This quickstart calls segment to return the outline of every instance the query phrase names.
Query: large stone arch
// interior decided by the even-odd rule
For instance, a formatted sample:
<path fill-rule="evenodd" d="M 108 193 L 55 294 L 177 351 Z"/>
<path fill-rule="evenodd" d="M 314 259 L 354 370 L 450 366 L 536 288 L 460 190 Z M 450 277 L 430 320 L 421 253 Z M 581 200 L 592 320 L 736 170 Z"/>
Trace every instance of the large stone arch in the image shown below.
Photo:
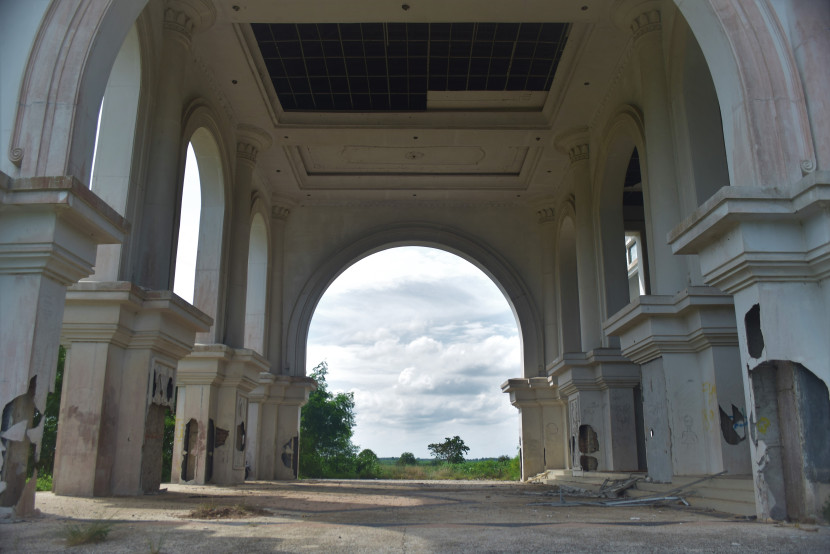
<path fill-rule="evenodd" d="M 292 309 L 286 334 L 284 368 L 291 375 L 300 376 L 305 374 L 307 338 L 310 323 L 317 305 L 330 284 L 347 268 L 361 259 L 379 251 L 396 246 L 431 246 L 453 253 L 474 264 L 493 280 L 505 296 L 516 318 L 521 339 L 523 372 L 525 377 L 544 376 L 542 322 L 529 289 L 520 275 L 506 260 L 503 256 L 488 245 L 456 229 L 446 226 L 421 223 L 402 223 L 378 228 L 348 245 L 337 245 L 326 262 L 316 269 L 303 288 Z"/>
<path fill-rule="evenodd" d="M 700 45 L 712 76 L 720 105 L 731 184 L 741 186 L 774 187 L 799 180 L 804 172 L 812 171 L 816 164 L 813 140 L 801 79 L 791 47 L 779 17 L 769 2 L 738 2 L 731 0 L 674 0 Z"/>
<path fill-rule="evenodd" d="M 8 158 L 19 168 L 19 177 L 72 175 L 87 183 L 90 172 L 98 110 L 112 65 L 127 34 L 146 4 L 146 0 L 114 0 L 110 2 L 91 0 L 56 1 L 49 5 L 34 41 L 21 84 L 19 103 L 9 146 Z"/>

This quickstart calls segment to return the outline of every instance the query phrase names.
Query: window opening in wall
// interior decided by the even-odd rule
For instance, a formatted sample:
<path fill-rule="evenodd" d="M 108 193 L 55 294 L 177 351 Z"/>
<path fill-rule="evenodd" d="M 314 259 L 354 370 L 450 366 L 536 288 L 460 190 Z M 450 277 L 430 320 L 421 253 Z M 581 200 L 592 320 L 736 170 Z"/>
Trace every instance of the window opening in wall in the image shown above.
<path fill-rule="evenodd" d="M 641 295 L 645 295 L 645 277 L 642 265 L 640 262 L 640 243 L 641 241 L 639 232 L 625 232 L 625 239 L 626 256 L 629 287 L 629 295 L 632 300 Z"/>
<path fill-rule="evenodd" d="M 194 303 L 194 294 L 201 208 L 201 188 L 198 165 L 192 143 L 188 144 L 182 193 L 181 211 L 174 280 L 174 292 L 179 296 L 190 303 Z"/>
<path fill-rule="evenodd" d="M 623 197 L 624 243 L 628 275 L 629 295 L 629 301 L 633 301 L 642 295 L 648 294 L 649 284 L 646 253 L 647 253 L 645 219 L 642 177 L 638 150 L 634 148 L 627 167 L 623 187 Z"/>
<path fill-rule="evenodd" d="M 483 271 L 459 256 L 433 248 L 408 246 L 386 249 L 355 262 L 332 283 L 317 306 L 310 326 L 307 351 L 308 373 L 322 360 L 328 363 L 327 381 L 330 392 L 354 392 L 356 419 L 353 442 L 361 448 L 371 448 L 379 457 L 398 457 L 405 452 L 427 459 L 432 457 L 427 445 L 458 435 L 470 449 L 466 458 L 516 456 L 518 440 L 515 410 L 499 387 L 508 378 L 522 374 L 521 347 L 516 319 L 503 293 Z"/>

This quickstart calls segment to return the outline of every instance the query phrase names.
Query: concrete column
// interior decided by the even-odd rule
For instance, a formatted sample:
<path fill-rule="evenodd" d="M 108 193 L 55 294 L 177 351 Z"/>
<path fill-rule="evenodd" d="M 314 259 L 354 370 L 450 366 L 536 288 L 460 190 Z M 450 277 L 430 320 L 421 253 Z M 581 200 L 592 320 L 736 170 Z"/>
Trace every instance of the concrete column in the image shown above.
<path fill-rule="evenodd" d="M 551 385 L 545 377 L 511 379 L 501 385 L 502 391 L 510 395 L 510 402 L 520 411 L 520 423 L 522 479 L 526 480 L 551 469 L 567 469 L 567 442 L 564 403 L 559 397 L 557 388 Z"/>
<path fill-rule="evenodd" d="M 581 128 L 566 133 L 557 137 L 556 141 L 560 149 L 567 150 L 570 161 L 570 178 L 573 182 L 576 234 L 577 264 L 579 286 L 581 343 L 583 351 L 602 346 L 601 325 L 601 317 L 597 268 L 597 244 L 594 228 L 594 206 L 589 158 L 588 132 Z"/>
<path fill-rule="evenodd" d="M 89 282 L 75 284 L 67 293 L 61 340 L 68 347 L 55 459 L 54 489 L 57 494 L 85 496 L 134 495 L 159 490 L 162 466 L 162 440 L 166 408 L 173 407 L 177 361 L 189 353 L 197 332 L 207 330 L 212 322 L 210 318 L 168 291 L 147 291 L 128 282 Z"/>
<path fill-rule="evenodd" d="M 830 326 L 830 280 L 828 276 L 827 254 L 830 241 L 830 175 L 826 171 L 807 174 L 801 181 L 775 191 L 746 187 L 723 187 L 695 216 L 673 231 L 670 240 L 673 249 L 680 254 L 698 254 L 704 281 L 734 296 L 740 363 L 747 409 L 748 437 L 759 518 L 802 519 L 819 518 L 830 487 L 822 475 L 827 475 L 830 447 L 830 433 L 825 422 L 830 412 L 830 398 L 827 392 L 830 381 L 830 343 L 827 330 Z"/>
<path fill-rule="evenodd" d="M 541 255 L 542 264 L 543 292 L 544 342 L 545 349 L 544 362 L 546 366 L 559 356 L 560 352 L 558 321 L 555 263 L 556 242 L 555 215 L 553 207 L 545 205 L 537 210 L 537 214 L 540 228 L 542 250 Z"/>
<path fill-rule="evenodd" d="M 299 473 L 299 448 L 300 414 L 301 408 L 307 402 L 310 392 L 316 389 L 316 384 L 311 378 L 294 376 L 290 377 L 282 376 L 281 379 L 286 379 L 283 398 L 278 406 L 277 414 L 276 444 L 278 457 L 274 472 L 274 479 L 281 480 L 291 480 L 296 479 Z"/>
<path fill-rule="evenodd" d="M 271 239 L 270 243 L 271 249 L 271 266 L 269 296 L 268 326 L 269 334 L 267 340 L 267 355 L 271 364 L 272 372 L 279 375 L 283 369 L 283 298 L 284 266 L 284 248 L 285 226 L 290 213 L 290 208 L 281 204 L 273 205 L 271 220 Z"/>
<path fill-rule="evenodd" d="M 275 438 L 276 414 L 273 408 L 275 401 L 274 396 L 281 396 L 281 388 L 275 384 L 276 377 L 271 372 L 261 372 L 258 378 L 258 386 L 248 394 L 248 433 L 246 453 L 246 466 L 249 470 L 249 479 L 268 480 L 273 479 L 273 468 L 275 453 Z"/>
<path fill-rule="evenodd" d="M 688 281 L 688 271 L 685 260 L 674 256 L 666 241 L 667 234 L 680 220 L 680 204 L 676 184 L 675 154 L 664 60 L 661 13 L 653 1 L 640 2 L 634 0 L 623 4 L 628 6 L 627 13 L 623 17 L 634 35 L 634 47 L 641 77 L 641 95 L 647 151 L 640 154 L 641 159 L 645 158 L 644 193 L 648 247 L 651 293 L 673 295 L 686 286 Z"/>
<path fill-rule="evenodd" d="M 30 445 L 35 445 L 38 458 L 43 427 L 31 428 L 34 408 L 43 413 L 48 392 L 53 389 L 57 362 L 61 320 L 63 316 L 66 287 L 91 273 L 98 244 L 112 244 L 122 241 L 126 222 L 76 179 L 68 177 L 12 179 L 0 172 L 0 315 L 0 351 L 3 361 L 0 373 L 0 407 L 11 416 L 2 422 L 0 436 L 7 441 L 0 454 L 0 469 L 4 478 L 0 483 L 0 507 L 31 505 L 34 501 L 34 486 L 24 489 Z"/>
<path fill-rule="evenodd" d="M 568 440 L 574 469 L 581 468 L 588 471 L 637 471 L 640 467 L 638 448 L 638 433 L 634 405 L 634 389 L 640 382 L 640 368 L 621 355 L 617 349 L 595 349 L 586 353 L 567 353 L 549 371 L 551 382 L 558 386 L 560 396 L 568 402 Z"/>
<path fill-rule="evenodd" d="M 247 272 L 251 226 L 252 185 L 255 166 L 258 153 L 270 146 L 270 136 L 258 129 L 248 126 L 240 126 L 237 133 L 238 137 L 236 156 L 236 167 L 233 184 L 232 215 L 230 225 L 230 247 L 227 267 L 229 272 L 226 317 L 225 336 L 224 343 L 234 348 L 244 348 L 247 289 Z"/>
<path fill-rule="evenodd" d="M 178 371 L 181 402 L 177 406 L 177 425 L 183 430 L 176 433 L 172 477 L 174 482 L 187 482 L 223 484 L 238 484 L 244 482 L 246 454 L 249 432 L 248 410 L 249 396 L 259 386 L 259 376 L 268 370 L 267 361 L 254 351 L 246 349 L 233 349 L 221 344 L 196 346 L 191 354 L 179 362 Z M 194 432 L 198 433 L 195 443 L 192 438 Z M 188 425 L 192 426 L 190 432 L 185 432 Z"/>
<path fill-rule="evenodd" d="M 741 371 L 732 297 L 710 287 L 694 287 L 673 296 L 643 296 L 606 321 L 606 331 L 621 337 L 623 355 L 642 366 L 645 439 L 649 475 L 659 481 L 670 481 L 673 475 L 697 475 L 717 473 L 726 470 L 732 475 L 748 474 L 750 470 L 747 436 L 747 412 L 743 396 Z"/>
<path fill-rule="evenodd" d="M 133 282 L 156 291 L 172 289 L 174 272 L 172 263 L 175 254 L 181 196 L 181 185 L 184 168 L 182 157 L 185 151 L 182 141 L 182 113 L 184 101 L 184 82 L 193 32 L 210 26 L 215 18 L 212 6 L 205 0 L 168 0 L 164 13 L 164 25 L 161 58 L 165 61 L 160 65 L 153 114 L 151 145 L 143 203 L 139 222 L 133 231 L 139 233 L 137 257 L 132 264 Z"/>

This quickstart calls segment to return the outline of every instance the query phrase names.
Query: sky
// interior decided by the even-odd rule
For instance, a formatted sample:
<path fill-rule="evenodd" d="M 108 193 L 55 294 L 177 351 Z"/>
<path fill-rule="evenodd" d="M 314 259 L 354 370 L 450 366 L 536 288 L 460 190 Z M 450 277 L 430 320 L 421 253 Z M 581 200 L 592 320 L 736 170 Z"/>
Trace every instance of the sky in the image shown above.
<path fill-rule="evenodd" d="M 515 456 L 518 445 L 518 412 L 499 387 L 507 378 L 522 376 L 519 338 L 516 321 L 504 296 L 486 275 L 464 259 L 440 250 L 421 247 L 400 247 L 379 252 L 352 265 L 326 291 L 313 316 L 308 339 L 308 373 L 323 360 L 329 364 L 328 380 L 330 391 L 355 393 L 356 426 L 353 442 L 361 448 L 369 448 L 381 457 L 397 457 L 403 452 L 412 452 L 418 457 L 429 458 L 428 445 L 458 434 L 470 448 L 467 458 Z"/>
<path fill-rule="evenodd" d="M 183 208 L 181 214 L 174 283 L 174 293 L 189 302 L 193 303 L 195 274 L 200 216 L 201 199 L 198 167 L 192 144 L 188 144 L 185 172 L 183 183 L 182 204 Z"/>
<path fill-rule="evenodd" d="M 518 412 L 499 388 L 506 379 L 522 375 L 520 345 L 516 321 L 505 297 L 482 271 L 458 256 L 437 249 L 420 247 L 398 247 L 376 253 L 352 265 L 333 282 L 316 308 L 310 327 L 307 351 L 308 375 L 323 360 L 329 365 L 328 382 L 331 392 L 354 392 L 356 422 L 353 444 L 373 450 L 379 457 L 397 457 L 408 451 L 421 458 L 429 458 L 428 445 L 458 434 L 470 448 L 467 458 L 515 456 L 519 441 Z M 200 198 L 198 168 L 192 148 L 188 146 L 174 292 L 192 303 L 198 235 Z"/>

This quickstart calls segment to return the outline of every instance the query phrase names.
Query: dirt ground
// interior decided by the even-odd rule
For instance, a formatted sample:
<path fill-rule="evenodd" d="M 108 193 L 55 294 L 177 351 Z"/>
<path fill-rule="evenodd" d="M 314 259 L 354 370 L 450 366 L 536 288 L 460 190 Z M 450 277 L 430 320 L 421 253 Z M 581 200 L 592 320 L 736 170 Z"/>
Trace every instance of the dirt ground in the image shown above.
<path fill-rule="evenodd" d="M 473 481 L 305 481 L 295 482 L 251 482 L 235 487 L 169 485 L 157 496 L 88 499 L 56 496 L 50 493 L 37 493 L 36 504 L 42 515 L 21 521 L 0 523 L 0 552 L 161 552 L 174 553 L 335 551 L 340 552 L 575 552 L 830 552 L 830 528 L 823 526 L 761 523 L 727 515 L 672 506 L 610 507 L 556 505 L 560 499 L 545 485 Z M 67 524 L 88 522 L 107 519 L 113 527 L 105 543 L 68 548 L 63 535 Z M 263 508 L 267 514 L 244 519 L 198 520 L 187 516 L 198 507 L 238 505 Z"/>

